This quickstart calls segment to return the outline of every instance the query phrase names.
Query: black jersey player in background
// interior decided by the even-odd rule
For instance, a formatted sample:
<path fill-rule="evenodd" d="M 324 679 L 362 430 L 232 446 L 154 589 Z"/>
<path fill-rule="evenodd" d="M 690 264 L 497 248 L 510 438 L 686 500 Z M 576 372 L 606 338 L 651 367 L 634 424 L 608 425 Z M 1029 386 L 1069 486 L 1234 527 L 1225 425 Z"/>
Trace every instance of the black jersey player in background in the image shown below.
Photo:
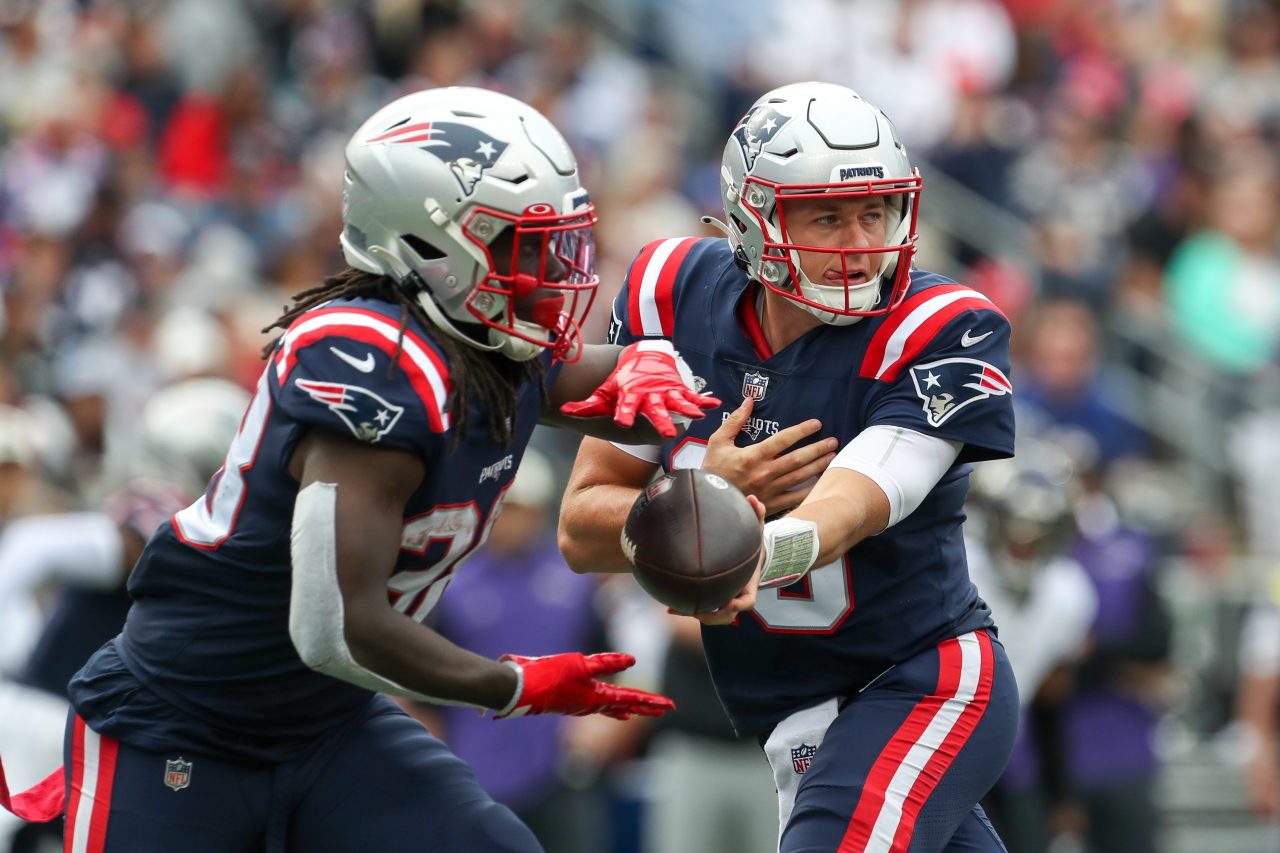
<path fill-rule="evenodd" d="M 463 558 L 483 542 L 539 420 L 642 442 L 676 434 L 670 415 L 692 418 L 719 402 L 686 388 L 670 345 L 586 346 L 577 331 L 594 295 L 592 208 L 565 140 L 542 115 L 519 101 L 485 90 L 456 88 L 411 93 L 372 115 L 347 144 L 341 244 L 350 269 L 300 296 L 274 326 L 282 329 L 222 468 L 202 498 L 174 515 L 149 542 L 128 583 L 134 602 L 123 632 L 97 652 L 71 682 L 65 773 L 68 850 L 144 853 L 179 849 L 204 853 L 384 851 L 539 851 L 531 832 L 479 788 L 472 771 L 383 694 L 492 710 L 498 718 L 536 713 L 658 715 L 672 706 L 667 698 L 598 681 L 634 663 L 624 654 L 486 658 L 463 650 L 421 624 Z M 592 400 L 565 417 L 559 407 L 590 395 Z"/>
<path fill-rule="evenodd" d="M 721 612 L 700 615 L 705 650 L 718 693 L 739 733 L 760 739 L 778 784 L 783 853 L 1001 851 L 1003 847 L 977 803 L 1002 772 L 1013 744 L 1018 692 L 990 614 L 968 577 L 961 528 L 970 462 L 1013 453 L 1008 322 L 987 298 L 949 279 L 913 268 L 921 179 L 886 115 L 845 87 L 805 82 L 760 97 L 727 140 L 721 170 L 726 237 L 658 240 L 640 252 L 614 305 L 612 340 L 671 340 L 695 373 L 695 386 L 742 405 L 655 449 L 585 439 L 579 453 L 561 514 L 561 545 L 572 567 L 585 571 L 626 571 L 618 535 L 632 500 L 656 470 L 702 466 L 726 477 L 765 504 L 764 556 L 758 576 Z"/>

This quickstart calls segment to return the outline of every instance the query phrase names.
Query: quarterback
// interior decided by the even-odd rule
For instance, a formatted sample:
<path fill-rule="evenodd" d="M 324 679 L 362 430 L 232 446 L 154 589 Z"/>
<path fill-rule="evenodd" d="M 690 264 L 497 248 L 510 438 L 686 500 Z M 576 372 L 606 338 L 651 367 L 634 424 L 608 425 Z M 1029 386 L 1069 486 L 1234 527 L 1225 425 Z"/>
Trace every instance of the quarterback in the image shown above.
<path fill-rule="evenodd" d="M 727 478 L 765 504 L 762 565 L 748 586 L 720 612 L 697 614 L 716 690 L 739 734 L 758 737 L 776 778 L 783 853 L 1003 851 L 978 803 L 1007 763 L 1016 729 L 1017 688 L 989 610 L 968 577 L 961 527 L 970 462 L 1011 455 L 1014 435 L 1006 318 L 985 296 L 945 277 L 913 268 L 922 181 L 888 117 L 849 89 L 821 82 L 785 86 L 760 97 L 729 136 L 722 159 L 723 238 L 662 239 L 641 250 L 612 309 L 615 342 L 669 340 L 688 362 L 696 384 L 737 406 L 728 416 L 695 422 L 686 435 L 653 448 L 586 438 L 580 450 L 561 516 L 560 541 L 570 565 L 581 571 L 626 571 L 618 535 L 634 497 L 657 470 L 702 466 Z"/>

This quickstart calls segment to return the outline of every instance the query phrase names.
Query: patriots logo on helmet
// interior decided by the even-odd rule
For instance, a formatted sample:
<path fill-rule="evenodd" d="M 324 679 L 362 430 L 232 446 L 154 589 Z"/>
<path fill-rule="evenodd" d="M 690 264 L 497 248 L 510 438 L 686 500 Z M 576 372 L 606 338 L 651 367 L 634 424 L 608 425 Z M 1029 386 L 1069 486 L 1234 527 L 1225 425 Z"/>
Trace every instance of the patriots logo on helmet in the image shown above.
<path fill-rule="evenodd" d="M 423 143 L 420 147 L 442 160 L 448 165 L 466 195 L 471 195 L 486 170 L 494 165 L 508 147 L 508 143 L 494 138 L 476 127 L 458 122 L 431 121 L 400 125 L 366 140 L 366 144 L 381 142 L 392 144 Z"/>
<path fill-rule="evenodd" d="M 403 407 L 392 404 L 366 388 L 352 385 L 297 379 L 294 384 L 314 400 L 325 405 L 340 418 L 360 441 L 376 443 L 394 427 L 403 413 Z"/>
<path fill-rule="evenodd" d="M 1012 393 L 1012 384 L 1000 370 L 987 362 L 968 358 L 949 358 L 911 367 L 911 375 L 917 395 L 924 401 L 923 409 L 931 426 L 938 427 L 964 407 L 979 400 Z"/>
<path fill-rule="evenodd" d="M 763 147 L 790 121 L 790 117 L 782 114 L 772 107 L 766 105 L 754 107 L 742 118 L 733 133 L 742 149 L 748 172 L 752 168 Z"/>

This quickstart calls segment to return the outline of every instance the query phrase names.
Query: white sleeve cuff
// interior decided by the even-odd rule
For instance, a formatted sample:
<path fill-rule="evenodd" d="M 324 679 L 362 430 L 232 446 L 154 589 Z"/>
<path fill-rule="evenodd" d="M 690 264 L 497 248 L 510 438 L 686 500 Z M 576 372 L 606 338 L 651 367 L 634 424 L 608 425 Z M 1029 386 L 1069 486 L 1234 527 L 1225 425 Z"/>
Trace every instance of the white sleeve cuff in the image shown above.
<path fill-rule="evenodd" d="M 888 526 L 893 526 L 914 511 L 955 462 L 962 447 L 962 443 L 924 434 L 904 427 L 874 425 L 864 430 L 841 449 L 831 464 L 835 467 L 847 468 L 865 475 L 878 485 L 887 497 L 890 507 Z"/>
<path fill-rule="evenodd" d="M 655 464 L 659 464 L 661 460 L 661 446 L 649 445 L 631 445 L 614 442 L 609 442 L 616 448 L 627 454 L 644 461 Z"/>

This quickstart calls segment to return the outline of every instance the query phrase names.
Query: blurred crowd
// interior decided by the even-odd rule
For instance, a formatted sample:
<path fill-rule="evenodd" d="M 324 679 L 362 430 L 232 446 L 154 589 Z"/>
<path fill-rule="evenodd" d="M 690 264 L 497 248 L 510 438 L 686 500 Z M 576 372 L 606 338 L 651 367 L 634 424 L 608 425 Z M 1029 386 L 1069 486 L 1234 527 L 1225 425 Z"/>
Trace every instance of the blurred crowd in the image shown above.
<path fill-rule="evenodd" d="M 1161 771 L 1207 742 L 1240 775 L 1240 801 L 1266 822 L 1280 816 L 1275 727 L 1280 699 L 1280 486 L 1275 421 L 1280 402 L 1280 0 L 189 0 L 0 0 L 0 526 L 0 573 L 11 520 L 102 509 L 148 471 L 139 415 L 163 388 L 201 378 L 251 386 L 261 368 L 262 330 L 292 295 L 337 270 L 343 143 L 362 119 L 401 93 L 450 83 L 489 86 L 528 101 L 550 117 L 572 143 L 599 211 L 598 264 L 602 284 L 589 335 L 600 340 L 626 265 L 650 239 L 702 232 L 699 215 L 719 212 L 719 154 L 730 129 L 759 93 L 785 82 L 818 78 L 851 86 L 887 111 L 925 176 L 922 263 L 987 293 L 1013 320 L 1020 437 L 1030 461 L 1000 476 L 1049 482 L 1063 503 L 1028 521 L 975 485 L 974 574 L 994 605 L 1022 683 L 1027 721 L 1017 758 L 991 803 L 1015 852 L 1042 850 L 1171 850 Z M 540 722 L 544 777 L 511 775 L 485 725 L 415 709 L 463 750 L 509 799 L 548 833 L 572 824 L 593 828 L 584 848 L 562 838 L 548 848 L 679 853 L 675 841 L 701 821 L 724 835 L 723 850 L 770 849 L 771 793 L 742 785 L 744 759 L 702 678 L 696 638 L 651 610 L 625 582 L 503 577 L 501 563 L 558 559 L 516 545 L 547 542 L 573 444 L 561 435 L 538 437 L 547 462 L 528 502 L 537 510 L 528 530 L 491 558 L 492 583 L 454 589 L 441 627 L 467 638 L 501 591 L 522 596 L 583 649 L 603 638 L 641 657 L 640 680 L 674 692 L 688 712 L 659 731 L 595 721 Z M 18 679 L 47 624 L 58 589 L 82 579 L 50 571 L 0 603 L 1 676 Z M 553 614 L 569 601 L 582 619 L 570 625 Z"/>

